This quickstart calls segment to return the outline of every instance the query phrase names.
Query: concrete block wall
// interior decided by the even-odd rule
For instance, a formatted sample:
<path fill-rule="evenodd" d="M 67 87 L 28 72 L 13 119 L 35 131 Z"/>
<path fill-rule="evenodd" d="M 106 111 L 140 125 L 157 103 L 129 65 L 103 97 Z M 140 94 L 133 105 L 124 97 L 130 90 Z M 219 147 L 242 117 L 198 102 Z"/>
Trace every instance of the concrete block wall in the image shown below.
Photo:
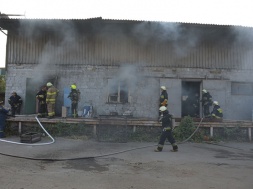
<path fill-rule="evenodd" d="M 219 101 L 224 111 L 224 119 L 252 120 L 252 112 L 253 96 L 241 96 L 231 95 L 231 82 L 253 82 L 253 79 L 250 70 L 231 71 L 225 70 L 218 71 L 205 69 L 198 69 L 182 68 L 170 69 L 158 67 L 147 67 L 135 68 L 134 74 L 122 72 L 121 67 L 99 66 L 84 66 L 80 65 L 66 66 L 59 66 L 55 69 L 44 70 L 40 73 L 35 67 L 37 65 L 25 65 L 19 66 L 11 64 L 8 67 L 6 74 L 6 103 L 13 89 L 26 101 L 26 78 L 35 78 L 39 81 L 46 80 L 46 76 L 58 76 L 57 87 L 60 91 L 57 101 L 57 112 L 60 113 L 63 102 L 63 89 L 70 86 L 74 81 L 81 92 L 81 100 L 78 107 L 81 111 L 84 105 L 92 105 L 97 115 L 108 115 L 112 112 L 117 112 L 121 115 L 128 110 L 132 112 L 134 117 L 142 117 L 155 119 L 158 115 L 158 103 L 161 85 L 166 85 L 170 90 L 168 91 L 171 104 L 169 108 L 175 116 L 180 117 L 181 109 L 181 82 L 187 80 L 201 81 L 201 87 L 209 90 L 215 100 Z M 130 81 L 129 98 L 129 103 L 123 104 L 116 104 L 108 103 L 108 79 L 113 79 L 117 80 L 121 79 Z M 35 83 L 34 88 L 38 89 Z"/>

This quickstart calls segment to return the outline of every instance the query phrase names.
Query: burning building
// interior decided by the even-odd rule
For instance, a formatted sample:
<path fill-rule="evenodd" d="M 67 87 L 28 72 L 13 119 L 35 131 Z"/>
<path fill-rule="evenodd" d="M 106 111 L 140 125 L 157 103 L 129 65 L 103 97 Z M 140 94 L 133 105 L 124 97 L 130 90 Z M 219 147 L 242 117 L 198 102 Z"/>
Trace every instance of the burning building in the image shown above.
<path fill-rule="evenodd" d="M 252 120 L 253 88 L 253 79 L 252 75 L 253 63 L 253 28 L 247 27 L 200 24 L 136 21 L 118 20 L 106 20 L 99 18 L 81 20 L 69 19 L 18 19 L 0 18 L 0 27 L 8 32 L 6 51 L 6 98 L 14 90 L 23 98 L 24 102 L 22 109 L 22 114 L 31 114 L 36 113 L 36 102 L 35 95 L 40 87 L 50 81 L 60 90 L 57 100 L 57 111 L 59 115 L 66 99 L 66 91 L 72 83 L 76 83 L 81 93 L 80 110 L 86 105 L 92 105 L 97 115 L 108 115 L 113 112 L 122 115 L 126 112 L 130 112 L 135 117 L 158 118 L 158 107 L 161 84 L 166 86 L 169 98 L 168 108 L 177 118 L 188 114 L 189 105 L 185 101 L 196 94 L 200 97 L 202 89 L 209 90 L 214 100 L 218 101 L 224 111 L 224 119 L 243 120 Z M 197 113 L 202 114 L 201 103 Z"/>

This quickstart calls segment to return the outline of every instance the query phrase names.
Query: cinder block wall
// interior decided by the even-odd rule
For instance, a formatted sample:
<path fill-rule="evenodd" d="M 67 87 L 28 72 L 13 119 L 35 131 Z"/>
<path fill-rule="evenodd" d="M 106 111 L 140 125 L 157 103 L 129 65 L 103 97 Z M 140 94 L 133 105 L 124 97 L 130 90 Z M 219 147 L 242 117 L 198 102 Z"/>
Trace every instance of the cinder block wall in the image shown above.
<path fill-rule="evenodd" d="M 223 70 L 216 72 L 212 70 L 196 69 L 173 69 L 150 67 L 140 67 L 129 70 L 133 72 L 122 72 L 121 67 L 99 66 L 83 66 L 79 65 L 67 66 L 58 66 L 57 69 L 45 69 L 41 71 L 34 65 L 16 65 L 10 64 L 6 73 L 6 105 L 8 105 L 7 100 L 14 89 L 26 102 L 26 92 L 27 86 L 26 82 L 27 78 L 35 78 L 39 81 L 46 80 L 45 76 L 49 77 L 58 76 L 57 87 L 60 91 L 57 101 L 57 113 L 60 114 L 63 103 L 64 89 L 74 82 L 76 83 L 81 93 L 81 100 L 79 104 L 80 111 L 84 105 L 93 105 L 96 115 L 108 115 L 112 112 L 117 112 L 121 115 L 128 110 L 132 112 L 134 117 L 139 117 L 155 119 L 158 117 L 158 103 L 161 85 L 166 85 L 168 89 L 169 99 L 169 110 L 177 117 L 181 117 L 181 81 L 197 81 L 201 82 L 201 88 L 207 89 L 213 97 L 213 100 L 218 100 L 224 112 L 224 119 L 243 120 L 252 120 L 253 97 L 249 96 L 231 95 L 231 82 L 252 82 L 253 79 L 250 70 L 238 71 L 229 71 Z M 121 79 L 130 81 L 129 98 L 129 103 L 123 104 L 114 104 L 108 103 L 108 79 L 113 79 L 117 80 Z M 34 90 L 37 91 L 40 87 L 34 83 Z"/>

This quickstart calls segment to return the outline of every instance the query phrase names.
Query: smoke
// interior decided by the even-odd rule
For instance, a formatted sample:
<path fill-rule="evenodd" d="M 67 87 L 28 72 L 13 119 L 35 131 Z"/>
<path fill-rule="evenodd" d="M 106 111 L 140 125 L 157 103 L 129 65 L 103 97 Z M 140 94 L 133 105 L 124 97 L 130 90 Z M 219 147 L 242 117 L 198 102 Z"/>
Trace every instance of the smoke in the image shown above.
<path fill-rule="evenodd" d="M 123 82 L 121 86 L 121 90 L 126 91 L 129 89 L 132 90 L 136 90 L 137 86 L 138 86 L 138 82 L 141 80 L 142 76 L 138 71 L 138 67 L 129 64 L 125 64 L 120 67 L 117 74 L 116 75 L 113 79 L 113 81 L 118 82 L 120 81 Z M 123 84 L 124 83 L 126 84 Z"/>
<path fill-rule="evenodd" d="M 79 32 L 75 29 L 75 25 L 70 21 L 42 20 L 36 21 L 38 20 L 21 20 L 20 23 L 19 34 L 25 38 L 32 47 L 34 43 L 35 44 L 40 44 L 42 48 L 39 52 L 38 57 L 37 64 L 34 69 L 35 78 L 34 76 L 34 82 L 41 83 L 41 81 L 54 77 L 58 75 L 58 71 L 57 64 L 61 64 L 61 61 L 69 55 L 77 52 L 78 46 Z M 77 61 L 71 58 L 70 63 Z M 74 55 L 70 57 L 75 57 Z"/>
<path fill-rule="evenodd" d="M 150 41 L 148 40 L 155 39 L 160 41 L 176 41 L 179 39 L 180 35 L 180 25 L 176 23 L 168 23 L 170 24 L 162 23 L 155 23 L 147 22 L 143 22 L 138 24 L 133 28 L 132 33 L 139 41 L 145 44 L 146 43 Z"/>
<path fill-rule="evenodd" d="M 253 42 L 253 28 L 240 27 L 236 27 L 236 26 L 232 28 L 232 30 L 235 34 L 236 36 L 236 40 L 238 43 L 245 44 L 252 44 Z"/>
<path fill-rule="evenodd" d="M 187 28 L 185 28 L 182 24 L 178 23 L 153 22 L 143 22 L 139 24 L 138 24 L 134 27 L 132 31 L 132 35 L 138 40 L 140 44 L 145 45 L 150 44 L 152 45 L 157 43 L 158 42 L 161 44 L 165 43 L 169 43 L 175 48 L 173 48 L 175 52 L 177 55 L 182 57 L 187 56 L 191 49 L 195 47 L 198 44 L 199 40 L 198 32 L 195 29 L 191 30 Z"/>
<path fill-rule="evenodd" d="M 234 33 L 236 37 L 235 36 L 234 47 L 239 50 L 240 50 L 240 55 L 242 67 L 242 69 L 253 69 L 252 63 L 253 57 L 253 28 L 239 27 L 233 27 L 232 30 Z"/>

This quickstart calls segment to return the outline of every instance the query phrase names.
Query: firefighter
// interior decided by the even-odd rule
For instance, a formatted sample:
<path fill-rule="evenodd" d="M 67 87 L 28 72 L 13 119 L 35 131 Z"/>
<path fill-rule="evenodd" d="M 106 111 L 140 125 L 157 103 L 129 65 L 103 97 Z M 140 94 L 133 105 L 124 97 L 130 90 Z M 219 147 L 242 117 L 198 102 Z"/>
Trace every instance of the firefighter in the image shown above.
<path fill-rule="evenodd" d="M 46 101 L 47 91 L 47 86 L 42 86 L 40 90 L 36 95 L 36 97 L 38 100 L 38 117 L 46 117 L 47 115 L 47 105 Z"/>
<path fill-rule="evenodd" d="M 209 108 L 212 104 L 213 103 L 212 98 L 212 97 L 209 92 L 208 93 L 206 89 L 203 89 L 202 92 L 202 100 L 201 98 L 203 113 L 204 113 L 204 117 L 207 118 L 211 116 Z"/>
<path fill-rule="evenodd" d="M 0 101 L 0 138 L 4 138 L 5 136 L 4 129 L 5 131 L 5 122 L 8 114 L 10 110 L 6 109 L 3 104 L 4 104 L 3 101 Z"/>
<path fill-rule="evenodd" d="M 170 142 L 173 148 L 171 151 L 173 152 L 177 152 L 178 151 L 178 147 L 175 140 L 173 136 L 172 127 L 172 116 L 169 112 L 165 106 L 162 106 L 158 109 L 162 112 L 160 113 L 164 116 L 162 116 L 160 121 L 162 122 L 162 129 L 163 127 L 162 133 L 160 137 L 160 142 L 159 140 L 158 146 L 155 150 L 155 152 L 160 152 L 164 149 L 163 148 L 166 138 Z"/>
<path fill-rule="evenodd" d="M 197 93 L 194 94 L 196 95 L 190 95 L 188 99 L 187 98 L 189 110 L 189 115 L 192 117 L 199 117 L 199 94 Z"/>
<path fill-rule="evenodd" d="M 168 95 L 166 89 L 166 87 L 164 86 L 162 86 L 160 87 L 161 91 L 159 103 L 159 108 L 163 106 L 167 107 L 168 105 Z M 161 116 L 161 112 L 159 110 L 159 118 Z"/>
<path fill-rule="evenodd" d="M 223 118 L 223 112 L 219 105 L 218 101 L 213 101 L 213 109 L 211 113 L 212 118 L 221 119 Z"/>
<path fill-rule="evenodd" d="M 8 100 L 8 102 L 11 106 L 11 116 L 15 117 L 16 114 L 20 114 L 21 106 L 23 101 L 22 100 L 20 96 L 18 95 L 17 94 L 15 91 L 13 91 L 11 96 Z"/>
<path fill-rule="evenodd" d="M 78 117 L 78 103 L 80 99 L 80 92 L 77 88 L 75 84 L 73 84 L 70 86 L 71 90 L 70 95 L 69 93 L 68 98 L 70 98 L 71 102 L 71 113 L 74 118 L 77 117 Z"/>
<path fill-rule="evenodd" d="M 47 93 L 46 98 L 47 108 L 48 118 L 50 119 L 54 117 L 55 115 L 55 108 L 56 98 L 58 94 L 59 90 L 53 86 L 54 85 L 50 82 L 48 82 L 46 86 L 47 86 Z"/>

